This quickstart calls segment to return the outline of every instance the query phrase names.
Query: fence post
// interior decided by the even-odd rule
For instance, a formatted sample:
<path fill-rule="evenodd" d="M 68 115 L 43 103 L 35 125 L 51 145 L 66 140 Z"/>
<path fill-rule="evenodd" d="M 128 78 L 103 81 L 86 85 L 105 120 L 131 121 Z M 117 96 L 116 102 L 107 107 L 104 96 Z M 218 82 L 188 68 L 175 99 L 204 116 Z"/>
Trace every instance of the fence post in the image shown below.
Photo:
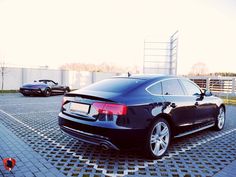
<path fill-rule="evenodd" d="M 62 85 L 64 85 L 65 84 L 64 79 L 64 70 L 62 69 L 60 69 L 60 80 Z"/>
<path fill-rule="evenodd" d="M 27 83 L 27 70 L 26 72 L 27 69 L 26 68 L 22 68 L 22 86 L 26 81 Z"/>
<path fill-rule="evenodd" d="M 207 77 L 206 80 L 206 89 L 209 90 L 210 88 L 210 78 Z"/>
<path fill-rule="evenodd" d="M 95 74 L 96 74 L 93 70 L 91 73 L 91 83 L 94 83 L 95 81 Z"/>
<path fill-rule="evenodd" d="M 232 78 L 232 95 L 234 95 L 235 94 L 235 90 L 236 82 L 235 78 Z"/>

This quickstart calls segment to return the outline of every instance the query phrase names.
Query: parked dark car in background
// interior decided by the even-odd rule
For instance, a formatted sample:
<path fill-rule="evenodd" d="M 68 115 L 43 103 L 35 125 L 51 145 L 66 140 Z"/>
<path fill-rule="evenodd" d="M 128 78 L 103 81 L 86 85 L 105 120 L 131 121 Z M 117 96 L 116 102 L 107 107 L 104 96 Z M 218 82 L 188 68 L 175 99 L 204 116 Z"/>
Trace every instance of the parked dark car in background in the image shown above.
<path fill-rule="evenodd" d="M 24 96 L 37 95 L 49 96 L 53 94 L 64 94 L 70 91 L 70 88 L 68 86 L 64 86 L 60 85 L 52 80 L 38 80 L 40 81 L 35 81 L 32 83 L 25 84 L 21 87 L 20 88 L 19 92 L 23 94 Z"/>
<path fill-rule="evenodd" d="M 225 123 L 225 106 L 220 98 L 214 96 L 208 91 L 203 91 L 194 83 L 188 79 L 182 77 L 168 76 L 141 75 L 126 77 L 116 77 L 98 82 L 79 90 L 68 93 L 64 96 L 61 112 L 59 114 L 59 125 L 62 131 L 80 140 L 97 145 L 101 146 L 105 149 L 109 148 L 118 150 L 119 149 L 138 146 L 144 148 L 146 154 L 152 158 L 159 158 L 165 154 L 172 138 L 182 136 L 212 127 L 217 130 L 222 130 Z"/>

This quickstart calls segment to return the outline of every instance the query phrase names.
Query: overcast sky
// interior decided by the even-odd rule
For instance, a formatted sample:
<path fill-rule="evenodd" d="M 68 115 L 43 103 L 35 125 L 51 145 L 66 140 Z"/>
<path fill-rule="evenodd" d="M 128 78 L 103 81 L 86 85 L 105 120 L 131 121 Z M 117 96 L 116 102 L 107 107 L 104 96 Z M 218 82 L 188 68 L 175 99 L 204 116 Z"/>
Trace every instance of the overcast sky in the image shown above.
<path fill-rule="evenodd" d="M 117 64 L 122 66 L 135 64 L 141 67 L 143 60 L 143 54 L 144 40 L 165 41 L 169 39 L 169 36 L 177 30 L 179 30 L 179 39 L 178 74 L 185 74 L 189 72 L 193 64 L 199 62 L 205 63 L 211 72 L 220 71 L 236 72 L 236 0 L 180 0 L 176 1 L 172 0 L 108 0 L 39 0 L 0 0 L 0 59 L 10 64 L 29 66 L 48 65 L 54 67 L 59 66 L 64 63 L 77 62 L 96 63 L 100 63 L 104 62 Z"/>

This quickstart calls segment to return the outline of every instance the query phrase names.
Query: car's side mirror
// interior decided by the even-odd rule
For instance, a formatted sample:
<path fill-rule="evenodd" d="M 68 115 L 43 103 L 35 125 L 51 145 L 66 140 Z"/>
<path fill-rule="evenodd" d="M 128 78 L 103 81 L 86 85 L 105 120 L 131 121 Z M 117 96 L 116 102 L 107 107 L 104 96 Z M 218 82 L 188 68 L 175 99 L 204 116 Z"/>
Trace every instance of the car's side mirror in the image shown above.
<path fill-rule="evenodd" d="M 210 91 L 206 89 L 204 89 L 203 95 L 206 96 L 212 96 L 212 95 L 211 91 Z"/>

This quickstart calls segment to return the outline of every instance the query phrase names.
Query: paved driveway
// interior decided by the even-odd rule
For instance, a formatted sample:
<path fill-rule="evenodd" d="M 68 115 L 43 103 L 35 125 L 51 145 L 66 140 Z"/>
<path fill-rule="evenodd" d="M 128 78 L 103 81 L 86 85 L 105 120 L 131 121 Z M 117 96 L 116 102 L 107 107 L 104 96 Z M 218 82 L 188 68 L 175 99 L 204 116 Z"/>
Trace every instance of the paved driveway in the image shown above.
<path fill-rule="evenodd" d="M 186 177 L 191 176 L 213 176 L 230 164 L 236 160 L 236 107 L 232 106 L 227 106 L 227 121 L 224 130 L 219 132 L 209 129 L 186 137 L 175 139 L 172 143 L 167 153 L 162 159 L 156 160 L 151 160 L 145 159 L 141 152 L 124 151 L 120 152 L 116 151 L 104 151 L 99 147 L 78 141 L 61 133 L 57 124 L 57 117 L 61 104 L 62 96 L 42 97 L 24 97 L 19 94 L 9 94 L 0 97 L 0 124 L 10 132 L 14 134 L 13 138 L 17 138 L 33 150 L 28 153 L 36 153 L 50 164 L 50 169 L 57 171 L 51 175 L 58 176 L 59 173 L 66 176 L 150 176 L 182 176 Z M 0 175 L 6 176 L 8 175 L 17 176 L 13 170 L 11 173 L 6 173 L 3 168 L 0 168 Z M 4 158 L 4 151 L 0 149 L 0 157 Z M 3 134 L 0 134 L 0 139 L 3 138 Z M 36 176 L 33 171 L 30 175 Z M 19 170 L 16 174 L 20 175 Z"/>

